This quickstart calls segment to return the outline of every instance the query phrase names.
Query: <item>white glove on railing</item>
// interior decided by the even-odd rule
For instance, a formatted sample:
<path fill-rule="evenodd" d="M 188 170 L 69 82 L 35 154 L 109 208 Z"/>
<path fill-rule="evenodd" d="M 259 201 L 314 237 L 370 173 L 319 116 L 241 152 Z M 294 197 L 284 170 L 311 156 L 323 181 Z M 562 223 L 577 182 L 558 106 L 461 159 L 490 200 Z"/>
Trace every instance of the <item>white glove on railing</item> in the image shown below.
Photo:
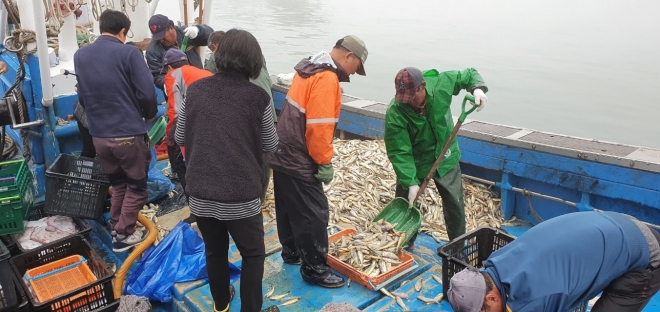
<path fill-rule="evenodd" d="M 413 207 L 413 203 L 415 199 L 420 188 L 418 185 L 411 185 L 409 188 L 408 200 L 409 202 L 409 208 L 411 208 Z"/>
<path fill-rule="evenodd" d="M 188 36 L 191 39 L 193 39 L 197 37 L 199 32 L 199 29 L 195 26 L 189 26 L 191 27 L 187 27 L 184 31 L 184 35 Z"/>
<path fill-rule="evenodd" d="M 485 107 L 486 104 L 488 100 L 484 92 L 480 89 L 476 89 L 473 91 L 473 95 L 475 99 L 475 103 L 474 104 L 478 106 L 477 111 L 478 112 Z"/>

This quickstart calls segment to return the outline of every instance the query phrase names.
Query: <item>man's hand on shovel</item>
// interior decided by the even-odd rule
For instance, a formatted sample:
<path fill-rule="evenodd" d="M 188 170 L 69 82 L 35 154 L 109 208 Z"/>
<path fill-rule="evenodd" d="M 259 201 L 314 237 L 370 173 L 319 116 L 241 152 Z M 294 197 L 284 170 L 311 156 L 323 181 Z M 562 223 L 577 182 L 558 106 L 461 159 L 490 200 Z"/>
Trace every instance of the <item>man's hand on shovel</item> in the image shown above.
<path fill-rule="evenodd" d="M 420 187 L 417 185 L 411 185 L 409 188 L 409 192 L 408 196 L 409 206 L 408 208 L 410 209 L 413 207 L 415 199 L 416 199 L 418 191 L 419 191 Z"/>

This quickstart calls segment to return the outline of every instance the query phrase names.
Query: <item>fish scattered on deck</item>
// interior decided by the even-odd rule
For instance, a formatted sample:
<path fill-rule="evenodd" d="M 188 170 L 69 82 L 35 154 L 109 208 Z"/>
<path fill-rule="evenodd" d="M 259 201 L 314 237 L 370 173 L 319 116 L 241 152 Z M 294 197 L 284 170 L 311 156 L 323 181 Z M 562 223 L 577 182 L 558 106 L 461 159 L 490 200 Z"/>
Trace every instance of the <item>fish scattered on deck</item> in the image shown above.
<path fill-rule="evenodd" d="M 271 296 L 270 299 L 273 300 L 279 300 L 285 298 L 287 295 L 288 297 L 289 292 L 286 293 L 281 295 Z"/>
<path fill-rule="evenodd" d="M 264 297 L 266 298 L 270 298 L 273 294 L 275 290 L 274 286 L 272 285 L 271 284 L 271 289 L 266 293 Z"/>
<path fill-rule="evenodd" d="M 299 301 L 300 299 L 301 298 L 297 297 L 295 298 L 294 298 L 281 304 L 280 306 L 285 306 L 293 304 Z"/>
<path fill-rule="evenodd" d="M 415 283 L 414 287 L 417 292 L 420 292 L 423 286 L 423 281 L 421 278 Z"/>

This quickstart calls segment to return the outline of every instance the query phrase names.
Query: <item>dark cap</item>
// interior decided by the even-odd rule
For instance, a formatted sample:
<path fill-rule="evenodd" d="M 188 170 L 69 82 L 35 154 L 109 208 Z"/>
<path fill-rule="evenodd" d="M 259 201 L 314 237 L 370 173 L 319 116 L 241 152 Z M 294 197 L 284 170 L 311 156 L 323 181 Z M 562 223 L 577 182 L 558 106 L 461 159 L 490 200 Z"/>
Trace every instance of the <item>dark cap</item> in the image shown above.
<path fill-rule="evenodd" d="M 180 50 L 176 48 L 171 48 L 164 54 L 163 61 L 163 65 L 165 66 L 178 62 L 183 61 L 187 61 L 187 56 L 185 53 Z"/>
<path fill-rule="evenodd" d="M 337 44 L 343 47 L 352 53 L 359 58 L 361 62 L 361 66 L 357 69 L 356 73 L 364 76 L 366 75 L 364 65 L 366 62 L 368 54 L 368 51 L 365 44 L 361 39 L 356 36 L 352 35 L 347 35 L 338 41 Z"/>
<path fill-rule="evenodd" d="M 156 14 L 151 17 L 149 21 L 149 28 L 152 34 L 152 39 L 157 41 L 163 39 L 168 28 L 172 23 L 169 18 L 165 16 L 160 14 Z"/>
<path fill-rule="evenodd" d="M 485 298 L 487 290 L 485 280 L 483 276 L 480 272 L 466 268 L 462 271 L 456 274 L 451 278 L 449 288 L 447 292 L 447 297 L 453 310 L 456 312 L 476 312 L 481 311 Z"/>
<path fill-rule="evenodd" d="M 396 92 L 395 101 L 398 103 L 407 104 L 411 104 L 415 95 L 417 89 L 424 81 L 422 72 L 418 68 L 412 67 L 406 67 L 398 72 L 395 79 L 395 88 Z"/>

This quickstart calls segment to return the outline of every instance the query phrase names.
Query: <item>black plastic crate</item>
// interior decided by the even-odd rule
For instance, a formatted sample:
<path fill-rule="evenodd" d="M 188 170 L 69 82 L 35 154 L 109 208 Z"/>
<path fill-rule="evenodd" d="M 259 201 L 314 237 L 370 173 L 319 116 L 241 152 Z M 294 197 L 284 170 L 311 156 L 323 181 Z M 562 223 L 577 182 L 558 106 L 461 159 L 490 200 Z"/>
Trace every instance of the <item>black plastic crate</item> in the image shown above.
<path fill-rule="evenodd" d="M 36 221 L 52 215 L 44 213 L 44 203 L 40 203 L 30 208 L 28 217 L 28 221 Z M 89 234 L 91 231 L 91 227 L 83 219 L 72 217 L 74 224 L 80 229 L 77 233 L 72 235 L 82 235 L 84 238 L 89 239 Z M 12 254 L 12 256 L 30 251 L 23 248 L 18 241 L 18 237 L 22 234 L 14 234 L 10 236 L 12 236 L 13 240 L 16 244 L 17 254 Z M 67 237 L 60 239 L 41 246 L 37 249 L 49 246 L 63 240 L 69 238 Z"/>
<path fill-rule="evenodd" d="M 88 219 L 99 219 L 102 215 L 110 184 L 106 176 L 101 167 L 100 163 L 97 159 L 65 154 L 61 154 L 49 168 L 46 172 L 46 195 L 44 212 L 54 215 L 59 215 L 77 217 Z"/>
<path fill-rule="evenodd" d="M 107 266 L 103 259 L 97 255 L 88 242 L 81 236 L 76 235 L 49 246 L 24 253 L 10 259 L 10 264 L 16 276 L 22 277 L 27 270 L 73 255 L 81 255 L 87 259 L 87 264 L 98 280 L 94 282 L 46 302 L 37 302 L 23 278 L 20 279 L 21 285 L 27 294 L 34 311 L 50 311 L 57 312 L 80 311 L 89 311 L 103 307 L 115 302 L 112 287 L 112 281 L 114 274 Z"/>
<path fill-rule="evenodd" d="M 3 243 L 0 242 L 0 311 L 8 311 L 18 305 L 18 299 L 14 284 L 12 277 L 13 277 L 12 271 L 10 265 L 10 253 Z"/>
<path fill-rule="evenodd" d="M 118 309 L 120 302 L 119 300 L 118 300 L 113 303 L 108 305 L 92 311 L 93 312 L 114 312 Z"/>
<path fill-rule="evenodd" d="M 17 296 L 18 300 L 17 306 L 16 306 L 12 308 L 5 309 L 7 310 L 0 309 L 0 312 L 8 311 L 17 312 L 24 312 L 28 311 L 29 300 L 25 292 L 21 286 L 20 287 L 20 282 L 12 272 L 12 279 L 14 283 Z"/>
<path fill-rule="evenodd" d="M 450 280 L 454 275 L 467 267 L 477 268 L 482 268 L 484 263 L 493 252 L 501 248 L 511 242 L 516 238 L 503 230 L 485 226 L 478 228 L 471 232 L 467 233 L 440 247 L 437 251 L 442 260 L 443 295 L 446 299 Z M 587 301 L 577 307 L 569 312 L 586 312 Z"/>
<path fill-rule="evenodd" d="M 2 242 L 9 251 L 11 256 L 14 256 L 20 253 L 20 249 L 19 251 L 16 241 L 12 238 L 12 235 L 3 235 L 1 236 L 0 237 L 0 242 Z"/>

